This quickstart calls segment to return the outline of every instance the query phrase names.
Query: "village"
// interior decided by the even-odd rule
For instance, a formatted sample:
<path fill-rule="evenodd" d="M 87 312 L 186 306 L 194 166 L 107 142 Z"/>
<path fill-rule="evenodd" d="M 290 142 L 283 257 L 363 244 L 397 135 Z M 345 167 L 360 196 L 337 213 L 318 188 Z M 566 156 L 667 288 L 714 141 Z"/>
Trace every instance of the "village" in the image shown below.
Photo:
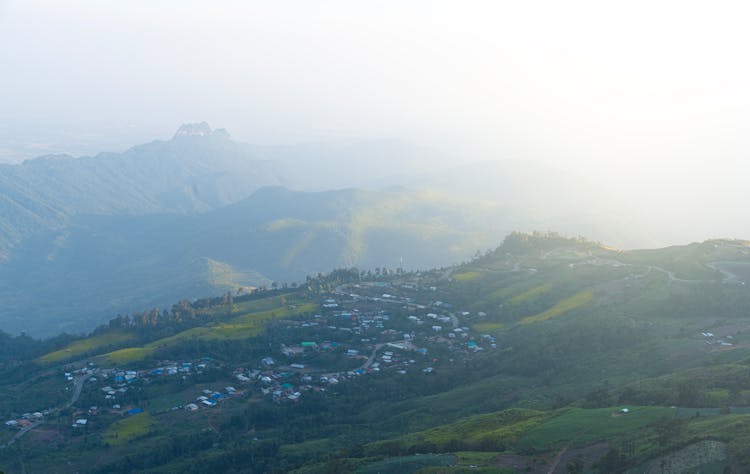
<path fill-rule="evenodd" d="M 71 400 L 63 407 L 28 412 L 4 423 L 10 429 L 29 430 L 43 423 L 45 417 L 67 409 L 70 430 L 91 429 L 92 420 L 103 414 L 127 417 L 152 409 L 141 405 L 139 393 L 145 386 L 176 380 L 191 386 L 191 381 L 210 371 L 226 374 L 214 383 L 195 384 L 179 393 L 192 393 L 169 408 L 170 412 L 183 411 L 188 413 L 214 409 L 233 399 L 264 399 L 274 403 L 302 403 L 306 393 L 324 393 L 355 378 L 385 374 L 400 377 L 426 377 L 438 372 L 444 358 L 455 359 L 497 349 L 496 339 L 488 334 L 478 334 L 471 329 L 472 323 L 487 316 L 484 312 L 457 311 L 449 304 L 436 299 L 420 301 L 418 295 L 436 295 L 436 286 L 422 287 L 416 282 L 395 281 L 390 283 L 372 282 L 343 285 L 321 298 L 318 313 L 279 320 L 275 332 L 284 340 L 252 366 L 232 367 L 206 356 L 196 360 L 162 361 L 150 368 L 99 367 L 93 362 L 61 374 L 71 393 Z M 87 400 L 85 407 L 79 398 Z"/>

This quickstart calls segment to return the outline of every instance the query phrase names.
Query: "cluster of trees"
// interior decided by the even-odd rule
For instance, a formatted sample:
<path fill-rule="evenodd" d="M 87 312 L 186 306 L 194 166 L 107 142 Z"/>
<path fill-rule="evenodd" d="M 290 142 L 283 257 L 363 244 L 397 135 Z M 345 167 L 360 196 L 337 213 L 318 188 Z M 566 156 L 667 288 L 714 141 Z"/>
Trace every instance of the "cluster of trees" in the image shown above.
<path fill-rule="evenodd" d="M 0 361 L 11 359 L 22 359 L 35 355 L 40 349 L 40 341 L 34 339 L 24 334 L 17 336 L 12 336 L 4 332 L 0 331 Z"/>
<path fill-rule="evenodd" d="M 251 300 L 276 296 L 288 293 L 289 289 L 275 289 L 271 290 L 260 290 L 235 296 L 232 292 L 227 292 L 218 297 L 210 298 L 204 298 L 193 301 L 184 299 L 175 304 L 168 310 L 155 308 L 148 311 L 138 312 L 128 315 L 119 314 L 104 325 L 99 326 L 93 331 L 94 335 L 108 332 L 113 330 L 126 329 L 142 333 L 145 338 L 154 339 L 162 336 L 158 329 L 167 327 L 171 329 L 171 333 L 198 325 L 220 320 L 231 314 L 234 304 Z"/>
<path fill-rule="evenodd" d="M 524 233 L 515 231 L 506 236 L 501 245 L 495 251 L 490 253 L 489 256 L 508 253 L 515 254 L 526 254 L 542 250 L 549 250 L 562 247 L 568 247 L 586 245 L 599 245 L 598 243 L 590 241 L 583 237 L 566 237 L 554 232 L 547 232 L 535 231 L 531 233 Z"/>

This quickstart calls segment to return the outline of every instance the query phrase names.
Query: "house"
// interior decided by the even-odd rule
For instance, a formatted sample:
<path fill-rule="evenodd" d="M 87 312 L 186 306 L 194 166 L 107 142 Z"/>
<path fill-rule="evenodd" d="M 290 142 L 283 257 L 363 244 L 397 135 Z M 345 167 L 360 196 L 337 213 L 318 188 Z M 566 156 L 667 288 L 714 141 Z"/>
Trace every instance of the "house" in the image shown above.
<path fill-rule="evenodd" d="M 194 403 L 190 403 L 186 405 L 185 404 L 185 409 L 189 411 L 194 411 L 198 410 L 199 406 Z"/>
<path fill-rule="evenodd" d="M 88 422 L 88 420 L 86 419 L 78 419 L 75 421 L 75 425 L 78 426 L 86 426 Z"/>
<path fill-rule="evenodd" d="M 304 352 L 304 348 L 299 346 L 291 347 L 282 344 L 282 348 L 281 350 L 284 355 L 288 356 L 292 356 Z"/>

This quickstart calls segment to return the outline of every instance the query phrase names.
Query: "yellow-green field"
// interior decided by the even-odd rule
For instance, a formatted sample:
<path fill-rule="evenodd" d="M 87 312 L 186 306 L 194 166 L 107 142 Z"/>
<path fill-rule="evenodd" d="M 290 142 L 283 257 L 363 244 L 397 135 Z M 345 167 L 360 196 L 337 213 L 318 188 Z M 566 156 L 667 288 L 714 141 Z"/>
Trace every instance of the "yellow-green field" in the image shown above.
<path fill-rule="evenodd" d="M 124 343 L 134 339 L 135 336 L 131 333 L 125 332 L 112 332 L 105 334 L 94 336 L 74 342 L 62 349 L 47 354 L 38 358 L 37 362 L 43 364 L 51 364 L 74 358 L 95 350 L 109 346 Z"/>
<path fill-rule="evenodd" d="M 517 305 L 525 302 L 533 300 L 547 293 L 551 288 L 551 286 L 547 284 L 544 284 L 530 289 L 520 294 L 514 296 L 509 300 L 509 304 L 513 305 Z"/>
<path fill-rule="evenodd" d="M 593 298 L 593 293 L 588 290 L 578 293 L 557 303 L 552 307 L 542 312 L 535 315 L 522 318 L 518 323 L 524 325 L 544 321 L 558 316 L 578 308 L 590 302 Z"/>
<path fill-rule="evenodd" d="M 472 328 L 476 331 L 482 333 L 491 333 L 496 332 L 501 330 L 506 326 L 502 323 L 496 322 L 486 322 L 482 323 L 473 324 Z"/>
<path fill-rule="evenodd" d="M 498 452 L 465 451 L 464 451 L 454 452 L 456 459 L 456 463 L 459 467 L 482 466 L 491 465 L 493 460 L 498 457 Z"/>
<path fill-rule="evenodd" d="M 196 339 L 201 340 L 226 340 L 243 339 L 256 336 L 262 333 L 269 321 L 310 312 L 317 310 L 318 306 L 313 303 L 304 303 L 291 306 L 280 306 L 276 308 L 263 311 L 252 312 L 235 317 L 225 322 L 188 329 L 177 334 L 154 341 L 141 347 L 132 347 L 111 352 L 102 356 L 106 361 L 112 364 L 124 364 L 142 360 L 150 356 L 158 349 L 165 348 L 176 345 L 183 341 Z"/>
<path fill-rule="evenodd" d="M 475 280 L 481 276 L 481 273 L 476 271 L 471 271 L 467 272 L 452 274 L 452 278 L 457 281 L 462 282 Z"/>
<path fill-rule="evenodd" d="M 121 365 L 142 360 L 153 354 L 154 350 L 144 347 L 131 347 L 114 351 L 100 357 L 102 357 L 108 362 L 115 365 Z"/>
<path fill-rule="evenodd" d="M 153 418 L 146 412 L 142 412 L 128 417 L 116 422 L 109 426 L 103 436 L 105 442 L 113 446 L 124 444 L 130 441 L 143 436 L 149 433 L 154 423 Z"/>
<path fill-rule="evenodd" d="M 386 446 L 398 445 L 402 450 L 420 450 L 427 446 L 438 451 L 460 444 L 469 449 L 480 449 L 487 446 L 512 446 L 528 432 L 550 418 L 550 413 L 524 409 L 510 409 L 492 413 L 472 416 L 453 423 L 426 430 L 405 435 L 398 438 L 368 444 L 365 448 L 368 454 L 377 454 Z"/>

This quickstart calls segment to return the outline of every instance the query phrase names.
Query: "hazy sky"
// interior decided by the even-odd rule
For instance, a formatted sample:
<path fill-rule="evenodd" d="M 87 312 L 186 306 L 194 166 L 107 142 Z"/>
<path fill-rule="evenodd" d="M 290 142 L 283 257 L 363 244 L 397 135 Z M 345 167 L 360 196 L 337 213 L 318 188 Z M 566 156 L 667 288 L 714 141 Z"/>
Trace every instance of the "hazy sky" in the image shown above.
<path fill-rule="evenodd" d="M 612 188 L 678 208 L 686 197 L 709 195 L 726 203 L 741 198 L 749 168 L 745 163 L 750 144 L 750 63 L 747 59 L 749 6 L 744 2 L 634 1 L 623 2 L 581 1 L 330 1 L 50 0 L 0 0 L 0 160 L 18 159 L 17 149 L 85 151 L 115 149 L 154 138 L 167 138 L 181 122 L 205 120 L 218 127 L 226 127 L 239 140 L 258 143 L 280 143 L 347 138 L 396 137 L 457 152 L 465 159 L 514 157 L 552 161 L 599 180 L 610 180 Z"/>

